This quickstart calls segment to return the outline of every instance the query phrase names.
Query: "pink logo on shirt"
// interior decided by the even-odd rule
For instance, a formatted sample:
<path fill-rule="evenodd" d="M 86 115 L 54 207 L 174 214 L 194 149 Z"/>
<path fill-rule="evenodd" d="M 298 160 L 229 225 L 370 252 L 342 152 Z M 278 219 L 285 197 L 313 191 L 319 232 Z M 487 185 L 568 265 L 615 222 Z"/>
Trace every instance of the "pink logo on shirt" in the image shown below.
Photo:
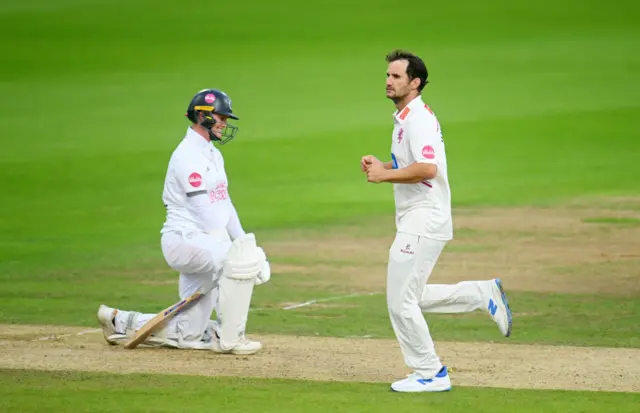
<path fill-rule="evenodd" d="M 204 98 L 206 102 L 210 104 L 214 102 L 215 100 L 215 95 L 211 93 L 207 94 Z"/>
<path fill-rule="evenodd" d="M 224 181 L 217 184 L 214 190 L 211 190 L 209 194 L 211 203 L 214 203 L 218 201 L 220 201 L 225 200 L 229 198 L 228 193 L 228 186 L 227 182 L 224 182 Z"/>
<path fill-rule="evenodd" d="M 399 140 L 396 142 L 400 143 L 401 143 L 401 142 L 403 138 L 403 129 L 401 128 L 400 127 L 397 138 Z"/>
<path fill-rule="evenodd" d="M 200 174 L 196 172 L 189 174 L 188 180 L 190 185 L 197 188 L 198 187 L 202 184 L 202 178 Z"/>
<path fill-rule="evenodd" d="M 427 145 L 422 148 L 422 155 L 427 159 L 434 159 L 435 157 L 435 151 L 433 147 L 429 145 Z"/>

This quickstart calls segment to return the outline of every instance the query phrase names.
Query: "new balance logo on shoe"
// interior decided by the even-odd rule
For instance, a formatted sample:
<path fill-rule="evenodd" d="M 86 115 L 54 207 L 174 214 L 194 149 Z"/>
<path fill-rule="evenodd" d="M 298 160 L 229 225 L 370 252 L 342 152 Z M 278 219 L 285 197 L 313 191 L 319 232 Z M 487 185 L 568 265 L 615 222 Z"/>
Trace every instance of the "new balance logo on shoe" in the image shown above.
<path fill-rule="evenodd" d="M 436 374 L 435 379 L 441 379 L 447 377 L 448 373 L 446 366 L 443 366 L 440 371 Z M 434 382 L 434 378 L 429 378 L 431 379 L 418 379 L 417 382 L 424 385 Z"/>
<path fill-rule="evenodd" d="M 494 301 L 491 299 L 489 300 L 488 309 L 489 311 L 492 316 L 495 316 L 495 314 L 497 311 L 498 307 Z"/>

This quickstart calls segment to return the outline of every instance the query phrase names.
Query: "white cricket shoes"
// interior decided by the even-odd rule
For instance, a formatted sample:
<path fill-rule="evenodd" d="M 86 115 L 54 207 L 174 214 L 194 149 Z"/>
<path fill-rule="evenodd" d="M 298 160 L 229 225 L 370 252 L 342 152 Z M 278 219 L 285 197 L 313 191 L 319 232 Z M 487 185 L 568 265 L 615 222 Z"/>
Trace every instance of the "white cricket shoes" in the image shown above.
<path fill-rule="evenodd" d="M 97 317 L 101 325 L 104 338 L 111 345 L 119 345 L 123 344 L 131 338 L 134 334 L 133 330 L 128 330 L 128 334 L 118 332 L 114 324 L 114 320 L 119 310 L 101 304 L 97 313 Z M 174 341 L 168 340 L 163 337 L 158 337 L 152 334 L 152 335 L 140 345 L 145 345 L 155 347 L 166 347 L 177 348 L 178 344 Z M 135 321 L 135 317 L 140 313 L 130 312 L 133 321 Z"/>
<path fill-rule="evenodd" d="M 247 339 L 244 335 L 241 339 L 233 348 L 229 350 L 224 350 L 221 346 L 219 337 L 216 331 L 215 337 L 212 341 L 212 350 L 217 353 L 223 354 L 244 355 L 251 355 L 256 353 L 263 348 L 260 342 Z"/>
<path fill-rule="evenodd" d="M 175 342 L 178 344 L 174 347 L 181 349 L 204 350 L 210 350 L 220 354 L 249 355 L 256 353 L 262 348 L 262 344 L 259 342 L 250 340 L 243 336 L 241 340 L 231 349 L 227 350 L 222 349 L 219 336 L 216 328 L 211 328 L 217 324 L 215 321 L 211 321 L 201 340 L 197 341 L 190 340 L 186 341 L 182 339 L 181 334 L 178 334 L 178 340 L 174 341 L 170 339 L 164 341 Z"/>
<path fill-rule="evenodd" d="M 443 366 L 441 370 L 432 378 L 426 379 L 415 373 L 410 374 L 407 378 L 397 381 L 391 384 L 391 389 L 396 392 L 442 392 L 451 390 L 452 387 L 446 366 Z"/>
<path fill-rule="evenodd" d="M 118 311 L 117 309 L 112 308 L 105 305 L 100 305 L 97 313 L 97 317 L 101 325 L 104 338 L 111 345 L 116 345 L 120 344 L 128 338 L 123 334 L 121 334 L 116 331 L 114 323 L 114 319 Z"/>
<path fill-rule="evenodd" d="M 507 297 L 504 291 L 501 280 L 498 278 L 489 282 L 490 284 L 489 288 L 485 291 L 485 311 L 487 311 L 493 320 L 498 326 L 502 334 L 506 337 L 510 336 L 512 328 L 512 313 L 508 303 Z"/>
<path fill-rule="evenodd" d="M 230 350 L 223 350 L 220 344 L 215 321 L 211 321 L 206 331 L 202 340 L 183 340 L 181 334 L 168 334 L 163 330 L 158 331 L 148 337 L 141 345 L 153 347 L 160 347 L 195 350 L 210 350 L 221 354 L 250 355 L 255 353 L 262 349 L 262 343 L 250 340 L 243 336 L 241 340 Z M 129 338 L 133 336 L 133 330 L 127 330 L 129 335 L 118 332 L 114 324 L 114 319 L 118 313 L 118 310 L 101 304 L 97 313 L 97 317 L 101 325 L 104 338 L 111 345 L 115 345 L 124 344 Z M 130 313 L 135 318 L 139 313 Z"/>

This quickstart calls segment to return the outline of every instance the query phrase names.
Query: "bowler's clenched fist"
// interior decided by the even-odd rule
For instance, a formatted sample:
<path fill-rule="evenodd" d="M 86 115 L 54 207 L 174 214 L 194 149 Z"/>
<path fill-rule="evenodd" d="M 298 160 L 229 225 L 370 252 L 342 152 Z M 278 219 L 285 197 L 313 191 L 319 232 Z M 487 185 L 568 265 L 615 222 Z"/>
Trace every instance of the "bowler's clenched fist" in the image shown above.
<path fill-rule="evenodd" d="M 361 168 L 362 172 L 366 172 L 371 165 L 375 163 L 379 163 L 381 164 L 382 162 L 378 160 L 375 156 L 371 155 L 366 155 L 361 158 Z"/>

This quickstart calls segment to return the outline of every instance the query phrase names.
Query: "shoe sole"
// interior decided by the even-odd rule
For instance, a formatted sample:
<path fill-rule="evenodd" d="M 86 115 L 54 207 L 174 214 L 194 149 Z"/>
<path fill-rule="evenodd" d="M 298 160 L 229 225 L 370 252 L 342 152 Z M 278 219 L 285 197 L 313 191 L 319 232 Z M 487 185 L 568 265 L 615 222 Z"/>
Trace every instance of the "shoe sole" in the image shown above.
<path fill-rule="evenodd" d="M 512 314 L 505 291 L 504 291 L 501 280 L 499 278 L 495 280 L 495 284 L 496 284 L 500 292 L 501 296 L 501 298 L 506 309 L 508 322 L 508 328 L 505 337 L 509 337 L 511 335 L 512 327 Z"/>
<path fill-rule="evenodd" d="M 260 351 L 262 349 L 252 350 L 235 350 L 225 351 L 217 349 L 213 349 L 214 352 L 218 354 L 242 355 L 252 355 Z"/>
<path fill-rule="evenodd" d="M 419 393 L 424 392 L 431 393 L 442 392 L 446 392 L 451 391 L 452 387 L 447 387 L 449 388 L 438 390 L 417 390 L 413 391 L 413 390 L 406 391 L 400 390 L 396 390 L 392 388 L 390 389 L 394 392 L 403 393 Z"/>
<path fill-rule="evenodd" d="M 212 349 L 215 353 L 220 354 L 243 355 L 251 355 L 256 353 L 260 351 L 264 347 L 260 346 L 259 348 L 250 350 L 245 350 L 234 348 L 233 348 L 229 350 L 223 350 L 220 346 L 219 342 L 215 341 L 212 345 Z"/>
<path fill-rule="evenodd" d="M 397 390 L 390 386 L 390 388 L 393 392 L 406 393 L 413 393 L 426 392 L 430 393 L 437 392 L 444 392 L 451 391 L 452 387 L 450 383 L 449 386 L 445 388 L 427 389 L 429 388 L 418 388 L 414 390 Z"/>

